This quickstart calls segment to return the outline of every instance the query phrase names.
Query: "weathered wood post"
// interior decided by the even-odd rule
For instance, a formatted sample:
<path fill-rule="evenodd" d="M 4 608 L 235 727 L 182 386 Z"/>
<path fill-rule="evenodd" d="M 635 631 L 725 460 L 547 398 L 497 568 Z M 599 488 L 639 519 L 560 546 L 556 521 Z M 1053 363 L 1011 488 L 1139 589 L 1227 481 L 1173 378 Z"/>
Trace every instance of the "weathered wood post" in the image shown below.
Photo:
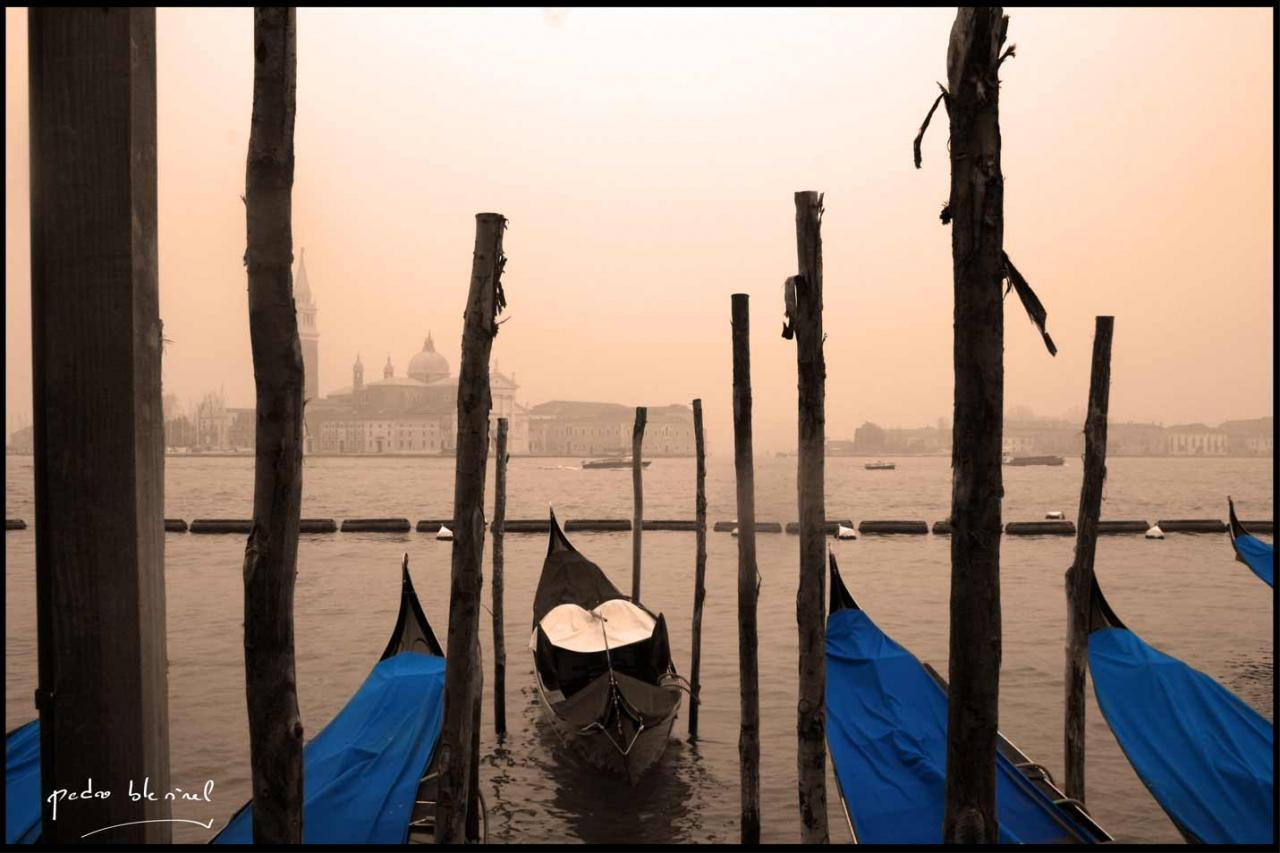
<path fill-rule="evenodd" d="M 245 256 L 249 285 L 249 320 L 256 392 L 255 467 L 253 525 L 246 544 L 243 571 L 246 680 L 253 784 L 253 835 L 256 843 L 302 843 L 303 833 L 303 730 L 296 694 L 293 613 L 302 486 L 304 371 L 292 286 L 291 192 L 294 172 L 294 128 L 296 93 L 296 21 L 293 7 L 257 7 L 254 11 L 254 94 L 246 179 L 247 250 Z"/>
<path fill-rule="evenodd" d="M 494 715 L 495 733 L 501 739 L 506 732 L 505 705 L 505 668 L 506 660 L 504 634 L 503 584 L 506 487 L 507 443 L 509 422 L 507 418 L 498 418 L 495 451 L 495 493 L 494 518 L 491 528 L 493 541 L 492 600 L 494 659 Z"/>
<path fill-rule="evenodd" d="M 796 613 L 799 632 L 798 781 L 802 843 L 827 843 L 829 839 L 826 796 L 825 699 L 825 577 L 826 573 L 824 460 L 825 456 L 825 370 L 822 315 L 823 293 L 821 239 L 822 194 L 811 191 L 795 192 L 797 249 L 799 274 L 787 280 L 785 295 L 787 323 L 783 337 L 796 338 L 798 379 L 798 490 L 800 537 L 800 566 Z"/>
<path fill-rule="evenodd" d="M 1097 316 L 1095 322 L 1095 329 L 1088 408 L 1084 430 L 1085 440 L 1083 477 L 1077 523 L 1077 537 L 1074 561 L 1066 574 L 1068 622 L 1065 683 L 1064 754 L 1066 795 L 1083 803 L 1085 799 L 1085 686 L 1088 655 L 1089 614 L 1100 507 L 1105 476 L 1111 348 L 1115 318 L 1108 316 Z"/>
<path fill-rule="evenodd" d="M 639 406 L 636 410 L 632 441 L 633 505 L 633 541 L 632 545 L 633 565 L 632 591 L 631 599 L 636 602 L 640 602 L 641 572 L 643 502 L 642 465 L 642 447 L 647 415 L 647 407 Z"/>
<path fill-rule="evenodd" d="M 740 672 L 740 734 L 739 741 L 741 808 L 741 844 L 759 845 L 761 828 L 760 809 L 759 744 L 760 730 L 757 621 L 758 577 L 756 550 L 750 356 L 749 294 L 739 293 L 731 296 L 732 349 L 733 357 L 733 404 L 738 540 L 738 641 Z"/>
<path fill-rule="evenodd" d="M 961 7 L 953 25 L 948 53 L 951 183 L 949 209 L 951 214 L 954 287 L 954 392 L 949 686 L 946 794 L 942 837 L 945 843 L 995 843 L 998 837 L 995 807 L 995 768 L 1001 635 L 999 584 L 999 551 L 1001 535 L 1003 378 L 1003 200 L 998 117 L 998 54 L 1007 22 L 999 7 Z"/>
<path fill-rule="evenodd" d="M 441 756 L 435 841 L 442 843 L 461 843 L 466 837 L 472 774 L 479 771 L 472 747 L 480 678 L 479 617 L 485 520 L 483 511 L 490 408 L 489 362 L 492 342 L 498 331 L 497 315 L 506 304 L 500 277 L 506 260 L 501 249 L 506 220 L 498 213 L 476 214 L 476 236 L 469 293 L 464 318 L 461 367 L 459 377 L 455 479 L 454 531 L 447 653 L 451 664 L 446 669 L 445 703 L 440 743 Z"/>
<path fill-rule="evenodd" d="M 697 737 L 700 688 L 700 679 L 702 616 L 705 594 L 706 544 L 705 452 L 701 398 L 692 401 L 696 462 L 695 531 L 695 585 L 692 624 L 692 653 L 690 675 L 691 693 L 689 711 L 689 734 L 693 739 Z"/>
<path fill-rule="evenodd" d="M 134 802 L 124 794 L 129 781 L 150 777 L 152 790 L 170 790 L 163 531 L 164 464 L 157 270 L 156 10 L 143 8 L 32 8 L 28 13 L 30 157 L 31 272 L 38 668 L 36 704 L 40 720 L 42 842 L 58 847 L 80 842 L 88 831 L 129 823 L 91 838 L 136 845 L 170 843 L 172 826 L 170 816 L 168 801 Z M 119 792 L 115 797 L 60 802 L 55 822 L 48 794 L 55 789 L 82 790 L 91 777 L 94 790 Z"/>

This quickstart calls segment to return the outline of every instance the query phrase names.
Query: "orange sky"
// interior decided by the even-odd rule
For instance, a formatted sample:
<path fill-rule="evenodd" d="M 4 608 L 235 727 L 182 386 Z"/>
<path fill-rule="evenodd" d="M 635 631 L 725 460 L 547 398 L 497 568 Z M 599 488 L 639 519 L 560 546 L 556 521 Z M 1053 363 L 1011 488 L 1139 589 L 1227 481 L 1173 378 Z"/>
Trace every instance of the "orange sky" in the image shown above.
<path fill-rule="evenodd" d="M 936 116 L 918 173 L 911 164 L 911 140 L 942 79 L 953 10 L 513 10 L 487 11 L 302 9 L 299 13 L 294 230 L 319 304 L 321 389 L 345 386 L 356 351 L 379 370 L 389 354 L 400 376 L 429 329 L 456 371 L 476 211 L 506 214 L 508 316 L 493 356 L 521 385 L 520 400 L 589 399 L 661 405 L 703 396 L 712 451 L 732 452 L 729 293 L 752 294 L 756 438 L 760 451 L 795 446 L 795 343 L 781 339 L 783 280 L 795 271 L 793 190 L 826 192 L 824 227 L 828 438 L 850 438 L 860 422 L 917 426 L 951 414 L 951 238 L 936 216 L 948 192 L 945 113 Z M 1006 303 L 1006 401 L 1049 414 L 1084 409 L 1094 315 L 1115 314 L 1112 418 L 1176 422 L 1261 416 L 1273 409 L 1272 10 L 1012 9 L 1009 31 L 1018 55 L 1003 66 L 1001 98 L 1007 251 L 1044 301 L 1059 355 L 1051 360 L 1019 304 Z M 164 9 L 157 12 L 161 312 L 166 331 L 165 388 L 189 400 L 223 384 L 229 405 L 252 404 L 242 201 L 252 85 L 252 15 L 248 9 Z M 6 9 L 6 402 L 10 413 L 31 417 L 26 14 Z"/>

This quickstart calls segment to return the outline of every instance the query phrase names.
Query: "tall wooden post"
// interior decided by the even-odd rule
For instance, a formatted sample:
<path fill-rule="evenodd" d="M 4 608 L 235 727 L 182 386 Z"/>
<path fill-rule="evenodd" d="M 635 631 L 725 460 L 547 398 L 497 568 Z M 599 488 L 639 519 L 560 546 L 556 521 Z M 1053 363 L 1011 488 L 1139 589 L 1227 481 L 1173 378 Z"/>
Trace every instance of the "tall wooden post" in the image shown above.
<path fill-rule="evenodd" d="M 495 451 L 495 493 L 494 518 L 491 528 L 493 540 L 492 603 L 494 658 L 494 716 L 495 732 L 500 739 L 506 732 L 505 705 L 505 668 L 506 660 L 504 634 L 503 584 L 507 454 L 508 418 L 498 418 Z"/>
<path fill-rule="evenodd" d="M 157 270 L 156 53 L 154 8 L 32 8 L 29 13 L 30 203 L 38 688 L 44 843 L 61 846 L 79 842 L 86 832 L 128 822 L 92 838 L 135 845 L 170 843 L 172 823 L 132 823 L 169 819 L 170 803 L 133 801 L 125 795 L 129 781 L 150 777 L 152 790 L 170 790 L 163 531 L 164 464 Z M 53 790 L 82 791 L 91 777 L 94 790 L 115 792 L 110 798 L 60 801 L 55 822 L 48 797 Z"/>
<path fill-rule="evenodd" d="M 701 398 L 692 401 L 696 462 L 695 531 L 696 540 L 695 551 L 695 585 L 692 624 L 692 654 L 690 676 L 691 693 L 688 724 L 690 737 L 697 737 L 700 691 L 700 679 L 702 616 L 705 593 L 706 543 L 706 507 L 705 484 L 706 474 L 702 408 Z"/>
<path fill-rule="evenodd" d="M 825 843 L 829 841 L 826 794 L 825 701 L 825 584 L 826 574 L 824 457 L 825 453 L 825 370 L 822 315 L 823 289 L 820 225 L 823 208 L 821 193 L 809 191 L 795 193 L 797 246 L 799 274 L 787 281 L 787 312 L 797 345 L 798 391 L 798 490 L 800 537 L 800 566 L 796 613 L 799 632 L 798 781 L 802 843 Z"/>
<path fill-rule="evenodd" d="M 460 843 L 465 840 L 472 773 L 477 772 L 473 745 L 474 714 L 480 683 L 479 617 L 485 520 L 483 507 L 491 400 L 489 376 L 489 361 L 493 337 L 497 335 L 497 314 L 505 304 L 500 275 L 505 262 L 501 244 L 507 220 L 498 213 L 476 214 L 476 234 L 470 287 L 464 319 L 461 368 L 459 377 L 451 586 L 444 713 L 439 744 L 441 756 L 435 841 L 442 843 Z"/>
<path fill-rule="evenodd" d="M 954 284 L 954 389 L 949 692 L 947 764 L 943 836 L 945 843 L 995 843 L 998 838 L 995 807 L 995 768 L 1001 635 L 999 587 L 999 551 L 1001 535 L 1003 378 L 1003 216 L 998 115 L 998 53 L 1006 22 L 999 7 L 961 7 L 953 24 L 948 55 L 951 180 L 950 202 Z"/>
<path fill-rule="evenodd" d="M 1105 476 L 1111 348 L 1115 318 L 1108 316 L 1097 316 L 1095 322 L 1095 329 L 1088 408 L 1084 429 L 1085 443 L 1083 476 L 1077 523 L 1075 558 L 1066 575 L 1068 621 L 1065 686 L 1064 751 L 1066 795 L 1083 803 L 1085 799 L 1085 680 L 1087 664 L 1090 604 L 1100 507 Z"/>
<path fill-rule="evenodd" d="M 632 591 L 631 599 L 636 602 L 640 602 L 641 576 L 641 564 L 642 546 L 641 541 L 643 520 L 642 447 L 647 415 L 647 407 L 639 406 L 636 410 L 632 441 L 633 505 L 633 541 L 632 545 L 633 563 Z"/>
<path fill-rule="evenodd" d="M 740 735 L 739 740 L 741 811 L 741 844 L 748 846 L 759 845 L 761 832 L 759 763 L 760 735 L 757 617 L 758 585 L 755 520 L 749 313 L 749 297 L 745 292 L 731 295 L 732 350 L 733 354 L 733 405 L 738 538 L 738 640 L 740 675 Z"/>
<path fill-rule="evenodd" d="M 296 693 L 293 612 L 302 485 L 304 370 L 292 286 L 291 193 L 294 169 L 294 129 L 296 82 L 296 21 L 293 7 L 257 7 L 254 11 L 254 95 L 246 179 L 247 254 L 250 331 L 256 392 L 255 473 L 253 523 L 246 545 L 243 569 L 246 682 L 253 784 L 253 832 L 255 843 L 301 843 L 303 831 L 303 733 Z"/>

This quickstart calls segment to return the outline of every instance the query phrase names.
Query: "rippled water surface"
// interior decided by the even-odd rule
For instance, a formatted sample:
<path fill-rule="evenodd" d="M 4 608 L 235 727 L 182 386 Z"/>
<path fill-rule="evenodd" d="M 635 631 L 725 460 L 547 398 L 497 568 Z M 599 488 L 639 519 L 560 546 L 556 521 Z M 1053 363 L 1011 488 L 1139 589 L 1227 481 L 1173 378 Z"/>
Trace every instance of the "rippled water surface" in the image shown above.
<path fill-rule="evenodd" d="M 663 760 L 636 788 L 598 777 L 575 764 L 540 716 L 527 644 L 533 594 L 546 544 L 544 535 L 507 535 L 505 616 L 509 734 L 502 744 L 492 734 L 491 620 L 482 613 L 486 695 L 481 776 L 493 842 L 737 841 L 738 833 L 736 543 L 729 535 L 709 533 L 700 739 L 688 741 L 683 708 Z M 166 535 L 166 565 L 172 784 L 193 789 L 215 779 L 213 805 L 182 804 L 180 816 L 215 821 L 215 833 L 250 793 L 241 632 L 243 535 Z M 1270 719 L 1273 712 L 1272 592 L 1234 558 L 1226 535 L 1170 534 L 1161 542 L 1128 535 L 1101 538 L 1096 571 L 1116 612 L 1148 642 L 1216 678 Z M 443 641 L 446 633 L 450 546 L 424 534 L 310 534 L 300 544 L 296 629 L 300 706 L 309 733 L 318 732 L 360 685 L 387 641 L 398 604 L 400 555 L 406 551 L 425 612 Z M 1000 719 L 1002 732 L 1060 777 L 1065 618 L 1063 573 L 1072 559 L 1073 537 L 1005 537 L 1002 556 L 1003 658 Z M 764 841 L 798 840 L 795 759 L 797 536 L 763 533 L 758 537 L 762 743 L 762 814 Z M 947 664 L 949 539 L 931 536 L 862 537 L 834 545 L 847 581 L 863 607 L 895 639 L 944 672 Z M 1103 518 L 1225 518 L 1227 493 L 1235 497 L 1243 518 L 1272 518 L 1272 460 L 1111 459 Z M 305 516 L 438 518 L 452 515 L 453 459 L 307 459 L 303 511 Z M 949 514 L 950 472 L 947 458 L 902 458 L 896 471 L 865 471 L 861 459 L 831 458 L 827 465 L 828 517 L 938 520 Z M 560 517 L 631 517 L 630 471 L 582 471 L 575 460 L 520 458 L 509 465 L 508 518 L 542 517 L 553 503 Z M 1175 843 L 1181 838 L 1132 771 L 1089 693 L 1088 713 L 1088 803 L 1098 821 L 1120 840 Z M 34 537 L 30 530 L 6 533 L 6 730 L 32 718 L 36 672 Z M 165 509 L 168 517 L 248 517 L 252 494 L 252 459 L 168 458 Z M 643 600 L 667 616 L 677 667 L 688 674 L 694 553 L 692 532 L 644 532 Z M 1034 520 L 1055 509 L 1074 519 L 1080 486 L 1077 459 L 1062 468 L 1005 468 L 1004 520 Z M 694 461 L 658 458 L 644 473 L 646 518 L 693 518 Z M 757 464 L 757 518 L 785 522 L 795 520 L 795 458 L 761 458 Z M 629 589 L 631 534 L 578 533 L 572 540 L 623 589 Z M 34 521 L 31 457 L 6 457 L 6 516 Z M 709 521 L 735 517 L 732 459 L 726 453 L 708 459 Z M 829 782 L 831 839 L 848 840 L 833 784 Z M 176 824 L 175 841 L 204 841 L 211 834 L 190 824 Z"/>

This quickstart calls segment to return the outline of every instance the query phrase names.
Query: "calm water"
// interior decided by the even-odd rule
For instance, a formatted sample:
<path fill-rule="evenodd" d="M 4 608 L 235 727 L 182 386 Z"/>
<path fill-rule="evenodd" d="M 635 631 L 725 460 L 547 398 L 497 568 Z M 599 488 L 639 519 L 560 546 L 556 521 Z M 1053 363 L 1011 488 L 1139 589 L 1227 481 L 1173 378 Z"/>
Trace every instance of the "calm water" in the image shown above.
<path fill-rule="evenodd" d="M 709 533 L 703 662 L 702 738 L 687 741 L 683 711 L 663 760 L 634 790 L 578 768 L 540 717 L 526 645 L 545 536 L 510 534 L 506 546 L 508 737 L 499 745 L 492 733 L 491 622 L 482 614 L 486 690 L 482 776 L 493 842 L 736 841 L 738 837 L 736 542 L 728 535 Z M 249 794 L 249 772 L 241 637 L 243 536 L 168 534 L 166 548 L 172 784 L 190 789 L 215 779 L 214 804 L 183 803 L 174 816 L 216 821 L 215 833 Z M 1273 712 L 1272 595 L 1233 555 L 1226 536 L 1171 534 L 1161 542 L 1128 535 L 1102 538 L 1096 570 L 1115 610 L 1144 639 L 1218 679 L 1270 719 Z M 300 549 L 296 612 L 300 705 L 309 733 L 316 734 L 358 688 L 387 641 L 398 605 L 400 556 L 405 551 L 425 610 L 442 641 L 446 633 L 450 545 L 413 533 L 304 535 Z M 1060 777 L 1065 607 L 1062 575 L 1072 559 L 1073 538 L 1005 538 L 1002 562 L 1004 642 L 1000 715 L 1002 732 Z M 763 839 L 797 841 L 795 774 L 797 536 L 760 534 L 757 545 L 763 582 L 760 598 Z M 862 606 L 894 638 L 945 673 L 947 661 L 949 544 L 944 536 L 869 537 L 834 544 L 846 578 Z M 1103 507 L 1103 518 L 1226 517 L 1225 496 L 1232 493 L 1245 518 L 1272 518 L 1272 461 L 1112 459 Z M 317 459 L 305 464 L 304 515 L 339 518 L 362 516 L 447 517 L 452 513 L 453 459 Z M 899 458 L 897 471 L 864 471 L 862 459 L 832 458 L 827 469 L 829 517 L 937 519 L 949 514 L 949 459 Z M 631 516 L 630 472 L 577 470 L 578 460 L 513 459 L 509 472 L 508 518 L 541 517 L 552 503 L 561 518 Z M 1088 800 L 1094 815 L 1119 841 L 1178 842 L 1179 835 L 1127 764 L 1088 692 Z M 36 672 L 34 538 L 30 530 L 6 533 L 6 730 L 32 718 Z M 252 460 L 167 459 L 166 514 L 171 517 L 248 517 L 252 492 Z M 694 535 L 680 532 L 645 532 L 643 600 L 668 616 L 676 665 L 688 674 Z M 1054 509 L 1076 517 L 1080 464 L 1072 459 L 1065 468 L 1005 468 L 1005 520 L 1033 520 Z M 658 459 L 645 472 L 646 517 L 692 518 L 694 461 Z M 758 519 L 795 520 L 795 459 L 767 458 L 757 462 Z M 631 534 L 574 534 L 573 541 L 624 589 L 629 588 Z M 33 519 L 31 457 L 6 457 L 6 516 Z M 724 454 L 708 460 L 709 521 L 735 517 L 732 458 Z M 175 841 L 204 841 L 211 833 L 189 824 L 175 824 Z M 848 839 L 830 780 L 832 839 Z"/>

